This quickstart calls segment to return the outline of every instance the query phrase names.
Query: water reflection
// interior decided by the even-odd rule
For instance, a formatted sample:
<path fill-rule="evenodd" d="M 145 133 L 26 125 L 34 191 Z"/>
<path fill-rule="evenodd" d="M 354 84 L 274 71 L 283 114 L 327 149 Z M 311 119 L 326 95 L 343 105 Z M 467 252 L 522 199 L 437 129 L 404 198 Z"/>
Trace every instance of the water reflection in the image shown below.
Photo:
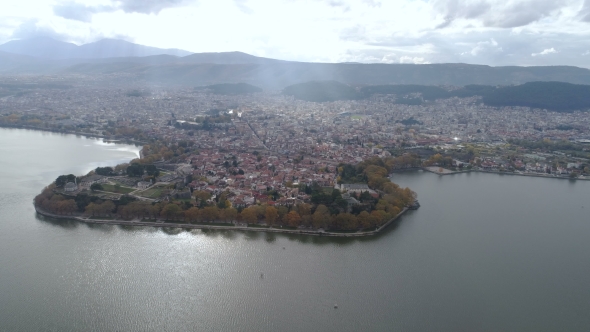
<path fill-rule="evenodd" d="M 66 229 L 74 229 L 78 227 L 80 222 L 76 221 L 77 220 L 65 219 L 60 219 L 48 217 L 42 215 L 36 212 L 35 213 L 35 217 L 37 220 L 48 224 Z"/>
<path fill-rule="evenodd" d="M 245 236 L 245 239 L 248 240 L 257 240 L 261 237 L 261 233 L 260 232 L 252 231 L 246 231 L 244 232 Z"/>
<path fill-rule="evenodd" d="M 208 237 L 217 238 L 220 234 L 218 230 L 212 229 L 202 229 L 202 233 Z"/>
<path fill-rule="evenodd" d="M 104 233 L 113 233 L 115 229 L 116 228 L 112 225 L 102 224 L 97 224 L 85 223 L 88 228 L 93 230 L 97 230 L 100 231 Z"/>
<path fill-rule="evenodd" d="M 219 230 L 223 238 L 230 239 L 235 239 L 236 237 L 236 232 L 232 230 Z"/>
<path fill-rule="evenodd" d="M 181 228 L 177 228 L 163 227 L 161 228 L 162 232 L 163 232 L 169 235 L 177 235 L 183 232 L 183 229 Z"/>
<path fill-rule="evenodd" d="M 276 233 L 265 233 L 265 241 L 269 243 L 274 243 L 276 240 Z"/>

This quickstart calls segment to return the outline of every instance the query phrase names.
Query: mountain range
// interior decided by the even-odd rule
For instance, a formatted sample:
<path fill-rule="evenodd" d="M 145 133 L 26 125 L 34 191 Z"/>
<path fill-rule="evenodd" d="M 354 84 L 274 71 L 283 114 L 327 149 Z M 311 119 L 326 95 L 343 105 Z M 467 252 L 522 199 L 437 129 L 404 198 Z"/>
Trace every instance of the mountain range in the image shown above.
<path fill-rule="evenodd" d="M 175 86 L 199 86 L 223 83 L 247 83 L 267 89 L 281 89 L 289 85 L 311 81 L 321 81 L 332 80 L 352 85 L 410 84 L 463 86 L 472 84 L 493 85 L 511 85 L 537 81 L 554 81 L 578 84 L 590 84 L 590 70 L 571 66 L 547 66 L 527 67 L 513 66 L 497 67 L 456 63 L 450 64 L 373 64 L 351 63 L 310 63 L 279 60 L 253 56 L 242 52 L 196 53 L 175 49 L 161 49 L 139 45 L 120 40 L 108 39 L 79 46 L 46 38 L 36 38 L 24 40 L 16 40 L 0 45 L 0 74 L 59 75 L 119 75 L 118 82 L 124 84 L 126 79 L 135 83 Z"/>
<path fill-rule="evenodd" d="M 17 54 L 37 57 L 43 59 L 96 59 L 107 58 L 130 57 L 141 57 L 164 54 L 176 56 L 185 56 L 193 53 L 177 49 L 163 49 L 135 44 L 130 42 L 114 39 L 103 39 L 96 42 L 85 44 L 79 46 L 75 44 L 56 40 L 48 37 L 37 37 L 35 38 L 10 41 L 4 44 L 0 45 L 0 51 Z"/>

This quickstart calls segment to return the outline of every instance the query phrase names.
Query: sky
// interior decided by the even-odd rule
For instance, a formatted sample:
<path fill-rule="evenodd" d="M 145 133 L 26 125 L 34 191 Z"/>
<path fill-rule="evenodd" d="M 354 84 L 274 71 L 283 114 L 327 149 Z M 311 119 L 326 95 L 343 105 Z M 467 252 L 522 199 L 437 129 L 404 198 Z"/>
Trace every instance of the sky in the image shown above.
<path fill-rule="evenodd" d="M 288 60 L 314 62 L 411 63 L 465 63 L 497 66 L 514 65 L 571 65 L 590 68 L 590 0 L 229 0 L 20 0 L 0 2 L 0 44 L 15 39 L 45 36 L 82 45 L 105 38 L 117 38 L 148 46 L 182 49 L 193 52 L 213 52 L 240 51 L 259 56 Z"/>

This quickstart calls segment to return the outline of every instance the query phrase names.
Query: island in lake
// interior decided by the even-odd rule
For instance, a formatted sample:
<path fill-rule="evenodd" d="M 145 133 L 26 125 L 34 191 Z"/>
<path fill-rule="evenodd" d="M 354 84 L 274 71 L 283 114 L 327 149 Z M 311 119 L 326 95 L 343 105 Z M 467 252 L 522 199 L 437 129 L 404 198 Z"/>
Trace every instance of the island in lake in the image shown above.
<path fill-rule="evenodd" d="M 174 227 L 210 229 L 236 229 L 333 236 L 362 236 L 376 234 L 409 209 L 417 208 L 416 194 L 408 188 L 401 188 L 390 181 L 389 177 L 397 158 L 373 157 L 357 164 L 324 165 L 316 178 L 305 178 L 301 176 L 313 162 L 304 158 L 281 158 L 257 152 L 252 153 L 222 154 L 217 151 L 202 151 L 188 156 L 185 163 L 177 163 L 160 161 L 176 149 L 184 149 L 181 145 L 170 148 L 156 144 L 144 146 L 141 158 L 113 167 L 99 167 L 84 176 L 61 175 L 35 198 L 34 202 L 37 212 L 48 217 L 74 219 L 85 222 L 141 226 Z M 276 170 L 284 165 L 292 165 L 291 172 L 281 174 Z M 256 172 L 262 165 L 274 168 L 274 172 Z"/>

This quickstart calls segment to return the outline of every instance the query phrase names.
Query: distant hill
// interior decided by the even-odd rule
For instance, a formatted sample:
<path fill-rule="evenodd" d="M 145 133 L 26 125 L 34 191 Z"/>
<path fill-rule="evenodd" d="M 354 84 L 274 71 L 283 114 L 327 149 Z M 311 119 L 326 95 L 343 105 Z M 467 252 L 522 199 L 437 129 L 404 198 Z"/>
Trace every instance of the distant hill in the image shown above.
<path fill-rule="evenodd" d="M 351 85 L 389 85 L 393 84 L 414 85 L 451 85 L 455 86 L 476 85 L 504 85 L 521 84 L 532 81 L 559 81 L 577 84 L 590 84 L 590 70 L 576 67 L 495 67 L 472 65 L 440 64 L 426 65 L 394 64 L 341 64 L 307 63 L 268 60 L 255 58 L 250 62 L 227 64 L 215 62 L 227 62 L 227 59 L 208 58 L 206 63 L 190 63 L 184 57 L 173 63 L 160 66 L 152 66 L 144 68 L 140 75 L 154 83 L 190 86 L 224 83 L 246 82 L 267 89 L 282 89 L 290 85 L 313 81 L 335 81 Z"/>
<path fill-rule="evenodd" d="M 537 81 L 552 81 L 576 84 L 590 84 L 590 70 L 571 66 L 525 67 L 496 67 L 462 64 L 429 64 L 425 65 L 401 64 L 321 63 L 311 63 L 287 61 L 259 57 L 240 52 L 202 53 L 192 54 L 179 50 L 166 50 L 143 46 L 116 40 L 105 40 L 80 46 L 47 38 L 38 38 L 8 42 L 0 46 L 0 51 L 30 56 L 27 61 L 0 55 L 0 74 L 91 75 L 93 80 L 102 75 L 121 74 L 115 83 L 122 85 L 129 83 L 150 85 L 191 87 L 227 83 L 247 83 L 268 90 L 280 90 L 291 85 L 314 81 L 335 81 L 351 86 L 371 86 L 400 85 L 441 86 L 445 85 L 458 86 L 476 85 L 481 86 L 515 85 Z M 420 88 L 427 99 L 437 94 L 436 89 Z M 406 103 L 415 103 L 415 100 L 407 99 Z"/>
<path fill-rule="evenodd" d="M 290 95 L 298 99 L 315 102 L 323 102 L 341 100 L 352 100 L 361 98 L 361 96 L 353 87 L 334 81 L 310 81 L 312 82 L 303 83 L 289 86 L 283 89 L 283 94 Z"/>
<path fill-rule="evenodd" d="M 226 95 L 233 95 L 254 93 L 264 91 L 260 88 L 249 84 L 243 83 L 232 84 L 230 83 L 226 83 L 222 84 L 211 85 L 202 87 L 198 87 L 195 89 L 202 89 L 209 90 L 215 94 Z"/>
<path fill-rule="evenodd" d="M 586 110 L 590 109 L 590 85 L 580 85 L 558 82 L 530 82 L 519 86 L 501 87 L 483 95 L 483 102 L 488 105 L 495 106 L 523 106 L 546 109 L 562 112 L 578 110 Z"/>
<path fill-rule="evenodd" d="M 36 37 L 36 38 L 16 40 L 10 41 L 4 44 L 0 45 L 0 51 L 37 57 L 43 59 L 94 59 L 124 57 L 141 57 L 166 54 L 176 56 L 184 56 L 192 54 L 191 52 L 175 49 L 162 49 L 140 45 L 121 40 L 111 39 L 104 39 L 96 42 L 78 46 L 74 44 L 55 40 L 48 37 Z"/>
<path fill-rule="evenodd" d="M 546 109 L 559 112 L 567 112 L 577 110 L 590 110 L 590 85 L 580 85 L 558 82 L 531 82 L 520 85 L 499 87 L 479 85 L 469 85 L 458 89 L 450 90 L 435 86 L 413 85 L 387 85 L 365 86 L 358 92 L 353 88 L 344 84 L 333 82 L 311 82 L 289 86 L 283 90 L 285 94 L 292 95 L 299 99 L 303 100 L 319 102 L 368 98 L 375 94 L 391 94 L 396 96 L 396 102 L 401 104 L 418 105 L 425 101 L 455 97 L 467 97 L 480 96 L 485 104 L 491 106 L 519 106 Z"/>
<path fill-rule="evenodd" d="M 184 57 L 178 60 L 178 63 L 185 64 L 268 64 L 286 62 L 286 61 L 272 59 L 268 58 L 258 57 L 241 52 L 220 52 L 218 53 L 195 53 Z"/>

